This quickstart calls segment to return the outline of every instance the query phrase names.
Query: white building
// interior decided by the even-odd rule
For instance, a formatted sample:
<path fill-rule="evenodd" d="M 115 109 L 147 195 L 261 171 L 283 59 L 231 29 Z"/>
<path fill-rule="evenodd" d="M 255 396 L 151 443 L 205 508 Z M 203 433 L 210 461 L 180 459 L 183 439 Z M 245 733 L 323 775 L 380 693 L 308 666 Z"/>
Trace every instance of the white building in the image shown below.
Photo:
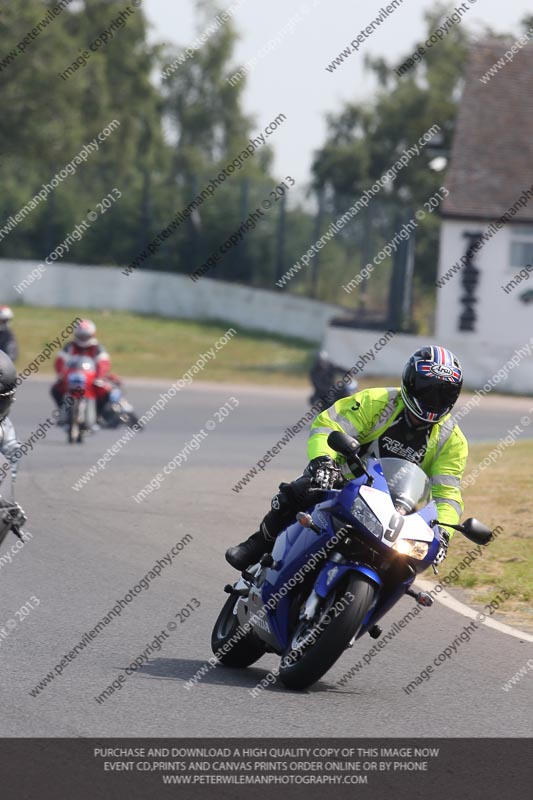
<path fill-rule="evenodd" d="M 533 48 L 525 48 L 486 82 L 480 80 L 508 49 L 504 41 L 490 41 L 474 46 L 469 60 L 449 166 L 444 179 L 449 194 L 442 206 L 442 223 L 436 297 L 436 328 L 434 337 L 397 335 L 365 370 L 367 374 L 396 374 L 409 352 L 423 343 L 439 343 L 457 353 L 465 369 L 465 384 L 471 388 L 479 388 L 521 349 L 520 362 L 500 385 L 501 391 L 533 393 L 533 206 Z M 376 332 L 331 327 L 327 331 L 325 346 L 344 367 L 354 363 L 354 355 L 367 351 L 377 339 Z"/>

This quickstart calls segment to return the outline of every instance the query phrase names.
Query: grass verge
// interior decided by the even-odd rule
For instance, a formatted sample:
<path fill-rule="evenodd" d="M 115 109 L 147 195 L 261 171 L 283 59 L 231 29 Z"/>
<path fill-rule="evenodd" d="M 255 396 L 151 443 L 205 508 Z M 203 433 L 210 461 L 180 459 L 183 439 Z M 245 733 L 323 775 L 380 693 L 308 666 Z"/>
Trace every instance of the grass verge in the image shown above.
<path fill-rule="evenodd" d="M 19 343 L 20 353 L 17 365 L 21 370 L 77 316 L 88 317 L 96 323 L 99 339 L 111 354 L 113 370 L 124 376 L 175 380 L 195 363 L 201 353 L 207 350 L 232 326 L 239 334 L 223 348 L 202 375 L 203 379 L 212 381 L 303 386 L 308 382 L 306 376 L 316 347 L 306 341 L 245 330 L 229 323 L 200 322 L 168 319 L 154 316 L 80 309 L 60 309 L 18 306 L 14 308 L 15 318 L 12 326 Z M 43 374 L 53 373 L 53 359 L 41 369 Z"/>
<path fill-rule="evenodd" d="M 533 631 L 533 536 L 530 519 L 533 515 L 533 495 L 531 489 L 531 469 L 533 462 L 533 442 L 523 441 L 515 444 L 503 453 L 501 458 L 481 473 L 474 485 L 464 491 L 465 511 L 463 519 L 474 516 L 491 527 L 502 526 L 504 532 L 483 550 L 483 555 L 462 571 L 450 585 L 460 588 L 464 601 L 480 610 L 503 588 L 512 595 L 497 612 L 497 616 L 504 616 L 507 623 Z M 474 545 L 457 532 L 450 547 L 449 555 L 440 570 L 440 577 L 449 573 Z M 469 459 L 465 475 L 482 461 L 492 449 L 492 445 L 477 444 L 471 445 Z M 432 573 L 428 573 L 423 576 L 432 579 Z"/>
<path fill-rule="evenodd" d="M 64 309 L 19 306 L 14 308 L 15 318 L 12 326 L 19 343 L 20 353 L 17 366 L 20 371 L 77 316 L 91 318 L 96 325 L 99 339 L 111 355 L 113 370 L 122 376 L 175 380 L 195 363 L 202 352 L 206 352 L 231 326 L 239 333 L 208 365 L 200 380 L 310 388 L 308 373 L 317 348 L 307 341 L 245 329 L 228 322 L 176 320 L 154 316 L 76 308 Z M 359 389 L 380 385 L 390 385 L 390 379 L 358 376 Z M 41 374 L 53 374 L 53 358 L 40 369 Z"/>

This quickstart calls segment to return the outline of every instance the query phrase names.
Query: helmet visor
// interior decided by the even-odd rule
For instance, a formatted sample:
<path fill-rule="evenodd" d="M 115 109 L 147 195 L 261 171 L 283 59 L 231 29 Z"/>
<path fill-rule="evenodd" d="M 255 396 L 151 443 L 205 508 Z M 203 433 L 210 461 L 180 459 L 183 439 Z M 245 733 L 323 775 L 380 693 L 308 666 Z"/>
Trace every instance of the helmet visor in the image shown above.
<path fill-rule="evenodd" d="M 441 413 L 452 407 L 455 403 L 459 396 L 461 388 L 460 384 L 444 380 L 440 381 L 433 381 L 417 376 L 415 379 L 412 394 L 424 410 L 434 413 Z"/>

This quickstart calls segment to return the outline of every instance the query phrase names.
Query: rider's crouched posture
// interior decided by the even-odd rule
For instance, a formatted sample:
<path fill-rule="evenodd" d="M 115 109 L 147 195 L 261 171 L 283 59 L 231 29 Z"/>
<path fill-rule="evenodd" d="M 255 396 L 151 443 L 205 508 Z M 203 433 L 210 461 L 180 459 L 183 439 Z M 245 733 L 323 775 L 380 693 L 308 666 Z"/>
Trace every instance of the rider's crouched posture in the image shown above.
<path fill-rule="evenodd" d="M 419 349 L 410 357 L 403 370 L 401 387 L 367 389 L 340 400 L 317 416 L 311 426 L 308 444 L 309 463 L 302 476 L 291 483 L 282 483 L 272 501 L 271 509 L 261 522 L 259 530 L 242 543 L 226 550 L 226 559 L 235 569 L 243 570 L 257 561 L 266 552 L 271 552 L 277 535 L 294 521 L 297 513 L 322 501 L 324 490 L 339 488 L 354 477 L 346 463 L 346 459 L 328 446 L 327 439 L 332 431 L 344 432 L 360 442 L 360 455 L 402 458 L 418 464 L 431 480 L 433 498 L 437 505 L 439 522 L 457 524 L 463 511 L 460 483 L 468 456 L 468 445 L 463 433 L 450 417 L 450 413 L 459 396 L 463 381 L 462 369 L 456 355 L 441 347 L 427 346 Z M 434 562 L 441 563 L 445 557 L 452 532 L 441 528 L 441 547 Z"/>
<path fill-rule="evenodd" d="M 13 362 L 16 361 L 18 354 L 18 347 L 15 335 L 10 327 L 10 323 L 14 316 L 14 315 L 10 307 L 1 304 L 0 309 L 0 350 L 6 353 Z"/>
<path fill-rule="evenodd" d="M 69 359 L 74 356 L 86 356 L 94 361 L 96 372 L 95 388 L 96 392 L 97 413 L 100 413 L 107 400 L 112 387 L 107 379 L 111 367 L 109 355 L 98 341 L 96 337 L 96 327 L 91 320 L 81 320 L 75 327 L 73 340 L 67 343 L 57 356 L 55 363 L 55 370 L 58 377 L 51 389 L 51 393 L 57 405 L 61 407 L 66 390 L 66 381 L 65 377 L 68 367 Z"/>
<path fill-rule="evenodd" d="M 0 453 L 10 462 L 12 474 L 14 480 L 17 469 L 17 452 L 20 447 L 13 424 L 8 416 L 11 407 L 15 399 L 15 395 L 17 375 L 16 369 L 10 358 L 4 352 L 0 351 Z M 6 531 L 6 525 L 20 527 L 26 520 L 24 513 L 18 504 L 0 498 L 0 541 L 2 537 L 2 530 Z M 10 510 L 2 513 L 1 509 Z"/>

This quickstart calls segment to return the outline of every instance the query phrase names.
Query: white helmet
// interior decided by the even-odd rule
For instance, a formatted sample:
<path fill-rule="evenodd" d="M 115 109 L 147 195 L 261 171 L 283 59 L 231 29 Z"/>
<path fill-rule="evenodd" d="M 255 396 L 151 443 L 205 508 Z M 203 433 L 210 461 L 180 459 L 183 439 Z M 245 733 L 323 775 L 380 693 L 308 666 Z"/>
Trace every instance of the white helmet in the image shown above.
<path fill-rule="evenodd" d="M 77 323 L 74 333 L 74 342 L 80 347 L 89 347 L 97 344 L 97 340 L 95 336 L 96 332 L 96 326 L 92 321 L 85 319 Z"/>
<path fill-rule="evenodd" d="M 7 322 L 13 319 L 13 313 L 10 307 L 4 305 L 0 305 L 0 322 Z"/>

